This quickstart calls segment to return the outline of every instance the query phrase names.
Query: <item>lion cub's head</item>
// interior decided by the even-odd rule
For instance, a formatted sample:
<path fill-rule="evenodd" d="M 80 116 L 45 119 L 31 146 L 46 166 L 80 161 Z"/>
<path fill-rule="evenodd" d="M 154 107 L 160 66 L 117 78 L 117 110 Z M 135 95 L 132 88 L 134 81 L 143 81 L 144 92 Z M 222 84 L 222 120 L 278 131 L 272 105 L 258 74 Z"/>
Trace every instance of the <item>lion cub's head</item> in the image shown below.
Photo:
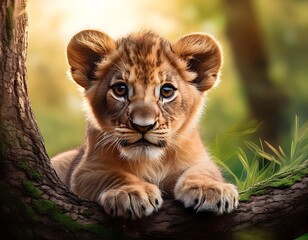
<path fill-rule="evenodd" d="M 116 41 L 103 32 L 91 30 L 86 30 L 75 35 L 68 44 L 67 53 L 73 79 L 84 89 L 90 112 L 90 125 L 101 132 L 97 140 L 97 147 L 105 146 L 117 150 L 123 159 L 138 161 L 161 159 L 170 149 L 175 149 L 181 139 L 189 137 L 189 131 L 195 127 L 201 111 L 205 92 L 214 85 L 218 77 L 222 61 L 221 50 L 216 41 L 208 35 L 201 33 L 192 34 L 183 37 L 173 44 L 152 32 L 142 32 L 129 35 Z"/>

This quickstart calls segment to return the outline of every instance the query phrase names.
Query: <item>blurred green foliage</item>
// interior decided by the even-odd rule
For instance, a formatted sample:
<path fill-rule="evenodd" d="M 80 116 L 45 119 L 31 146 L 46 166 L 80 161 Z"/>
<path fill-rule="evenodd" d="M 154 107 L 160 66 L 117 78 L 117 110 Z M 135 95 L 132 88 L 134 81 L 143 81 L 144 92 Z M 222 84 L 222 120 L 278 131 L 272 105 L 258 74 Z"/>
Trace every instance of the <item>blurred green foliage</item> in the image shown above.
<path fill-rule="evenodd" d="M 71 149 L 72 149 L 79 145 L 83 142 L 85 129 L 85 119 L 82 113 L 78 114 L 74 111 L 64 108 L 57 109 L 47 109 L 49 110 L 37 108 L 36 118 L 43 136 L 45 144 L 47 148 L 48 153 L 52 156 L 57 153 Z"/>
<path fill-rule="evenodd" d="M 237 152 L 239 148 L 245 148 L 245 141 L 258 142 L 254 134 L 257 130 L 258 123 L 254 122 L 250 117 L 250 112 L 236 67 L 234 63 L 234 55 L 225 32 L 226 23 L 225 8 L 222 0 L 213 1 L 193 0 L 166 1 L 158 0 L 143 1 L 133 0 L 126 12 L 138 12 L 135 19 L 128 19 L 126 13 L 118 14 L 101 25 L 96 20 L 98 16 L 89 13 L 89 17 L 94 19 L 92 28 L 100 28 L 104 30 L 103 26 L 129 22 L 135 23 L 136 28 L 151 28 L 159 32 L 172 41 L 184 34 L 196 31 L 208 32 L 215 35 L 220 41 L 224 50 L 224 65 L 221 78 L 221 82 L 217 88 L 210 91 L 201 128 L 204 141 L 214 155 L 223 160 L 237 173 L 241 175 L 242 167 L 238 160 Z M 36 117 L 47 147 L 48 152 L 51 156 L 63 150 L 72 148 L 82 143 L 85 128 L 81 97 L 75 85 L 68 78 L 66 74 L 68 68 L 65 55 L 65 47 L 67 40 L 64 33 L 73 29 L 63 29 L 63 25 L 71 20 L 72 9 L 71 4 L 75 4 L 74 11 L 84 12 L 83 5 L 78 1 L 62 3 L 58 0 L 47 3 L 37 0 L 33 0 L 28 3 L 29 25 L 28 68 L 29 80 L 29 94 Z M 303 123 L 308 118 L 308 76 L 307 60 L 308 52 L 308 2 L 299 0 L 273 0 L 271 1 L 253 1 L 255 10 L 262 28 L 265 43 L 270 59 L 270 72 L 271 80 L 289 96 L 290 102 L 286 105 L 285 124 L 282 133 L 281 145 L 285 145 L 290 139 L 289 131 L 296 114 Z M 100 1 L 99 5 L 92 7 L 105 9 L 110 7 L 106 1 Z M 128 29 L 123 29 L 123 34 L 120 29 L 112 34 L 119 36 L 127 33 Z M 87 19 L 80 18 L 80 22 L 73 22 L 77 26 Z M 119 7 L 122 1 L 114 1 Z M 99 3 L 92 0 L 89 4 Z M 77 9 L 78 4 L 81 8 Z"/>

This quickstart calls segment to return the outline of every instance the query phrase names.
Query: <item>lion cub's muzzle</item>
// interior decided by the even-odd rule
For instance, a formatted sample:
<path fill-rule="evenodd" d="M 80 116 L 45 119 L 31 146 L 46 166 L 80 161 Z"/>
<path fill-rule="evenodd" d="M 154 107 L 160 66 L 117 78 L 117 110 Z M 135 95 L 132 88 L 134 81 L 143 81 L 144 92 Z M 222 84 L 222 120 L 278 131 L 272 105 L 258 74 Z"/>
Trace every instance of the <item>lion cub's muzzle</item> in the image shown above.
<path fill-rule="evenodd" d="M 139 136 L 137 140 L 131 141 L 123 139 L 119 141 L 120 145 L 123 147 L 157 147 L 162 148 L 166 146 L 166 141 L 157 138 L 155 132 L 159 127 L 158 117 L 159 115 L 159 110 L 155 104 L 148 104 L 138 101 L 140 102 L 134 102 L 131 107 L 129 114 L 129 121 L 128 125 L 131 130 L 135 131 L 138 136 Z"/>

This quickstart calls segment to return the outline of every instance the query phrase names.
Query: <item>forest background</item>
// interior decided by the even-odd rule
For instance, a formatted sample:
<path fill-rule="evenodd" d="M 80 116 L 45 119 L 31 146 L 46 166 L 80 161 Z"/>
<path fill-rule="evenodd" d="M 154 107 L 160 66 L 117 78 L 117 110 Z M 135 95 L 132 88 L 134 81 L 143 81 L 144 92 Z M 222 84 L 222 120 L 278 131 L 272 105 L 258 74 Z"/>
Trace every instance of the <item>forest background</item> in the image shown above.
<path fill-rule="evenodd" d="M 29 0 L 27 9 L 29 18 L 27 67 L 28 71 L 28 87 L 31 103 L 49 155 L 53 156 L 62 151 L 74 148 L 82 143 L 84 138 L 85 122 L 81 95 L 73 81 L 69 80 L 67 73 L 68 66 L 65 54 L 65 48 L 70 38 L 79 31 L 90 28 L 102 30 L 115 39 L 141 29 L 152 29 L 173 42 L 181 36 L 193 32 L 204 32 L 212 34 L 221 42 L 224 52 L 224 64 L 219 86 L 209 92 L 206 108 L 201 123 L 202 137 L 206 145 L 215 158 L 222 160 L 239 177 L 245 167 L 239 158 L 243 157 L 242 151 L 251 154 L 249 142 L 257 144 L 262 150 L 262 145 L 267 145 L 260 138 L 259 130 L 263 123 L 256 121 L 247 97 L 247 89 L 243 83 L 237 53 L 231 44 L 228 26 L 232 6 L 221 0 L 216 1 L 188 0 L 171 1 L 155 0 L 146 1 L 138 0 L 119 0 L 111 1 L 77 0 L 65 1 L 57 0 L 49 1 Z M 255 0 L 250 3 L 262 37 L 261 44 L 265 48 L 268 65 L 266 72 L 271 84 L 281 93 L 281 100 L 276 103 L 281 105 L 282 112 L 277 122 L 279 129 L 276 146 L 281 146 L 287 156 L 292 149 L 288 147 L 294 135 L 294 129 L 301 125 L 306 132 L 308 113 L 308 69 L 307 65 L 308 49 L 308 1 L 300 0 Z M 299 123 L 295 123 L 296 115 Z M 251 36 L 247 36 L 248 42 Z M 247 21 L 251 20 L 249 15 Z"/>

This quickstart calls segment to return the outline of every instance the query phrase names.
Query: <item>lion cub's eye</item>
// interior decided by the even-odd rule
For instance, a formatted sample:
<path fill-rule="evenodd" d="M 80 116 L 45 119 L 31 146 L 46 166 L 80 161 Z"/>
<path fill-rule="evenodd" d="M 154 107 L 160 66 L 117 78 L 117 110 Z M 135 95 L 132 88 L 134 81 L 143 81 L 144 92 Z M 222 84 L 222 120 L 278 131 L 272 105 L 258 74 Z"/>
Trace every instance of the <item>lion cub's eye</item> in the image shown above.
<path fill-rule="evenodd" d="M 166 99 L 171 99 L 174 95 L 177 89 L 171 84 L 167 83 L 168 84 L 165 84 L 161 87 L 160 92 L 161 98 Z"/>
<path fill-rule="evenodd" d="M 113 92 L 116 96 L 117 97 L 126 97 L 128 93 L 128 88 L 126 84 L 122 82 L 118 83 L 117 83 L 112 86 L 111 87 L 113 91 Z"/>

